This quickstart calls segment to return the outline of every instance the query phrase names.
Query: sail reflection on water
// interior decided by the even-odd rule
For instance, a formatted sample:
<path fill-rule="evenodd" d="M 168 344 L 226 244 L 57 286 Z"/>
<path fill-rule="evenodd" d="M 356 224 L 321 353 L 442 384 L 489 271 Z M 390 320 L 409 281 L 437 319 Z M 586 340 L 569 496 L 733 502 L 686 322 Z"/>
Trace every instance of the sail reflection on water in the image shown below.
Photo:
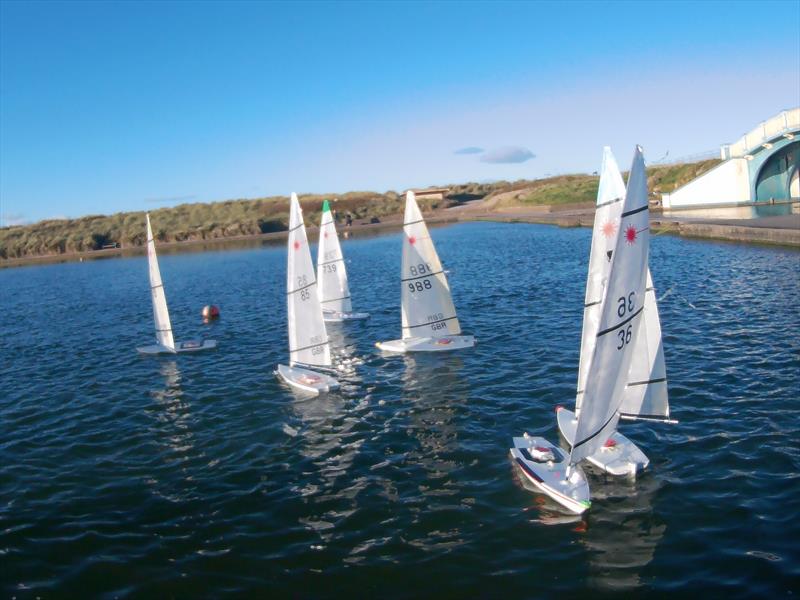
<path fill-rule="evenodd" d="M 172 501 L 186 500 L 195 486 L 192 480 L 190 469 L 192 459 L 197 458 L 193 428 L 193 421 L 189 403 L 181 386 L 182 376 L 175 360 L 163 360 L 160 365 L 159 373 L 163 378 L 163 385 L 149 391 L 155 405 L 145 412 L 152 420 L 151 430 L 155 443 L 164 449 L 154 461 L 151 476 L 146 479 L 153 488 L 153 492 Z M 177 472 L 182 483 L 174 481 Z"/>
<path fill-rule="evenodd" d="M 460 357 L 450 354 L 445 361 L 441 357 L 422 354 L 406 354 L 403 381 L 408 433 L 415 442 L 405 457 L 413 478 L 414 490 L 406 489 L 413 499 L 407 506 L 413 516 L 412 521 L 413 527 L 404 532 L 404 536 L 410 545 L 426 551 L 445 551 L 466 543 L 464 534 L 475 499 L 464 493 L 467 482 L 463 474 L 469 460 L 460 443 L 463 421 L 467 413 L 463 408 L 469 400 L 469 384 L 462 376 L 464 364 Z"/>
<path fill-rule="evenodd" d="M 603 509 L 593 511 L 585 534 L 579 538 L 588 551 L 589 567 L 589 585 L 594 588 L 615 591 L 625 591 L 634 590 L 642 585 L 642 571 L 653 559 L 655 551 L 665 533 L 666 525 L 653 511 L 653 503 L 662 485 L 655 476 L 644 476 L 632 482 L 615 478 L 605 478 L 603 485 L 593 485 L 593 500 Z"/>
<path fill-rule="evenodd" d="M 468 395 L 466 383 L 460 376 L 464 362 L 456 355 L 450 355 L 445 363 L 438 358 L 425 355 L 404 354 L 405 368 L 403 375 L 404 398 L 412 403 L 409 409 L 409 429 L 419 443 L 418 448 L 411 452 L 410 457 L 427 470 L 429 479 L 438 479 L 445 476 L 459 465 L 449 456 L 458 450 L 458 428 L 455 422 L 459 405 Z"/>
<path fill-rule="evenodd" d="M 632 591 L 642 586 L 642 571 L 653 559 L 655 551 L 665 532 L 666 526 L 653 511 L 653 502 L 663 484 L 653 476 L 642 477 L 634 481 L 599 474 L 592 479 L 593 500 L 597 505 L 590 515 L 565 514 L 558 504 L 548 498 L 540 497 L 535 506 L 536 516 L 532 521 L 545 525 L 567 527 L 578 535 L 578 540 L 586 548 L 588 563 L 588 586 L 593 589 L 618 592 Z"/>
<path fill-rule="evenodd" d="M 357 426 L 359 422 L 358 416 L 348 407 L 350 403 L 337 392 L 315 396 L 296 395 L 292 403 L 293 410 L 301 422 L 297 432 L 297 437 L 300 443 L 299 452 L 303 459 L 297 467 L 297 479 L 293 490 L 306 501 L 307 511 L 298 519 L 300 523 L 320 535 L 320 545 L 315 549 L 320 549 L 334 538 L 337 526 L 357 510 L 356 496 L 366 484 L 362 479 L 355 479 L 347 476 L 365 439 L 365 433 Z"/>
<path fill-rule="evenodd" d="M 363 389 L 363 380 L 359 374 L 358 367 L 364 364 L 364 359 L 358 354 L 356 342 L 348 333 L 347 325 L 333 324 L 328 327 L 328 335 L 331 345 L 332 362 L 344 391 L 351 389 L 355 392 Z"/>

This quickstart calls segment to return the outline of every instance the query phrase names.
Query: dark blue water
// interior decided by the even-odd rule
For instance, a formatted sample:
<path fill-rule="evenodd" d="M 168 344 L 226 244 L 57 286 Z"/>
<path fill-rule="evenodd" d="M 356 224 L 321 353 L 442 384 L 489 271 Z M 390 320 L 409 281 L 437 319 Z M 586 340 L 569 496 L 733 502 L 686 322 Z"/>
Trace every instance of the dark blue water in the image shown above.
<path fill-rule="evenodd" d="M 162 255 L 161 267 L 177 340 L 211 336 L 221 343 L 218 352 L 172 358 L 138 357 L 134 348 L 153 339 L 146 259 L 139 257 L 0 270 L 0 593 L 4 596 L 218 596 L 226 593 L 319 596 L 549 596 L 628 591 L 663 594 L 686 590 L 738 597 L 800 592 L 800 308 L 800 252 L 653 236 L 650 262 L 660 301 L 674 426 L 626 424 L 623 430 L 650 455 L 652 469 L 633 484 L 590 477 L 594 505 L 583 517 L 570 517 L 521 485 L 507 455 L 512 436 L 525 430 L 557 439 L 553 408 L 574 398 L 589 230 L 478 222 L 433 230 L 465 332 L 478 336 L 477 348 L 450 355 L 383 357 L 374 350 L 374 341 L 399 337 L 399 234 L 345 242 L 355 308 L 372 312 L 372 320 L 332 330 L 341 355 L 363 360 L 337 394 L 310 399 L 296 397 L 276 380 L 272 369 L 286 359 L 284 247 Z M 202 326 L 199 309 L 210 301 L 222 307 L 221 321 Z"/>

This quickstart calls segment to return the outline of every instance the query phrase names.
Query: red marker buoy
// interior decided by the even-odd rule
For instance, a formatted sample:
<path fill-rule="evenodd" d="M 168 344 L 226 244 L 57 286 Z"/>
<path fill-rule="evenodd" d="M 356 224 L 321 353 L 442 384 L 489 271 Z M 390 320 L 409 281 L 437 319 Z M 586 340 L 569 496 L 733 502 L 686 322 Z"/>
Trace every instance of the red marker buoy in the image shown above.
<path fill-rule="evenodd" d="M 205 305 L 202 310 L 202 317 L 204 322 L 207 323 L 215 319 L 219 318 L 220 314 L 219 308 L 215 305 Z"/>

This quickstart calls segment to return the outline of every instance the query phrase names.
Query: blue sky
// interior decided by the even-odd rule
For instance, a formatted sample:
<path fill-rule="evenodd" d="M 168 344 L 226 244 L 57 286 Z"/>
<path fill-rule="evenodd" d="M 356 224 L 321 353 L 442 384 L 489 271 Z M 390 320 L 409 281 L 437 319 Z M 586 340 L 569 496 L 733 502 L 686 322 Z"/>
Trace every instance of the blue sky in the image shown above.
<path fill-rule="evenodd" d="M 604 145 L 611 144 L 622 166 L 628 163 L 634 144 L 641 143 L 650 162 L 713 150 L 785 108 L 800 105 L 800 6 L 799 2 L 444 3 L 68 2 L 0 2 L 0 225 L 48 218 L 144 209 L 185 201 L 208 201 L 305 192 L 381 191 L 457 182 L 540 177 L 554 173 L 595 171 Z"/>

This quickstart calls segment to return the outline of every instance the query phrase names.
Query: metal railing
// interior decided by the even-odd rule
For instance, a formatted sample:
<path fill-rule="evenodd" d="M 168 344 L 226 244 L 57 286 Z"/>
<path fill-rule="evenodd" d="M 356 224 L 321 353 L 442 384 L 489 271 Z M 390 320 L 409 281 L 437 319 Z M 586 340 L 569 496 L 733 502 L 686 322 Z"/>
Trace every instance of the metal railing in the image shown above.
<path fill-rule="evenodd" d="M 708 150 L 689 155 L 685 155 L 674 157 L 665 156 L 655 161 L 646 163 L 648 166 L 671 165 L 686 163 L 692 163 L 719 157 L 719 151 L 715 150 Z"/>
<path fill-rule="evenodd" d="M 774 117 L 762 123 L 734 143 L 721 146 L 720 156 L 724 160 L 731 158 L 746 156 L 764 144 L 784 135 L 790 136 L 800 131 L 800 107 L 783 111 Z"/>

